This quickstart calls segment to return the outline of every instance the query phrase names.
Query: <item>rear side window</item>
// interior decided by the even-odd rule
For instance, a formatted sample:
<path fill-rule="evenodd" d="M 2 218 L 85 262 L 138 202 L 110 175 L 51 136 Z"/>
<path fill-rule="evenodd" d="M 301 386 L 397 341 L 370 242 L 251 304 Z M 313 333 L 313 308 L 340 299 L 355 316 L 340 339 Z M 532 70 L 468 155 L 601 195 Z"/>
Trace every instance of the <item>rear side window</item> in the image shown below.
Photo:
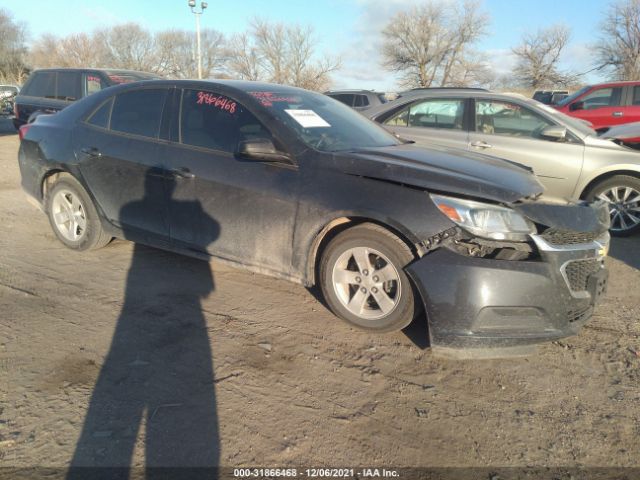
<path fill-rule="evenodd" d="M 74 101 L 81 97 L 80 90 L 80 84 L 79 80 L 80 74 L 76 72 L 57 72 L 57 89 L 56 98 L 60 100 Z"/>
<path fill-rule="evenodd" d="M 101 78 L 101 77 L 95 74 L 89 73 L 91 74 L 83 74 L 84 92 L 85 90 L 86 96 L 97 92 L 108 86 Z"/>
<path fill-rule="evenodd" d="M 616 87 L 614 88 L 601 88 L 593 91 L 581 99 L 584 103 L 584 109 L 587 110 L 620 105 L 622 87 Z"/>
<path fill-rule="evenodd" d="M 350 106 L 350 107 L 354 105 L 354 95 L 352 94 L 336 94 L 332 95 L 329 95 L 334 99 L 339 101 L 344 104 Z"/>
<path fill-rule="evenodd" d="M 464 106 L 464 100 L 460 99 L 431 99 L 412 104 L 412 105 L 402 110 L 385 122 L 386 125 L 445 129 L 463 130 Z"/>
<path fill-rule="evenodd" d="M 37 97 L 54 98 L 55 96 L 55 88 L 56 76 L 55 72 L 36 72 L 27 87 L 23 93 L 25 95 Z"/>
<path fill-rule="evenodd" d="M 162 113 L 167 93 L 167 89 L 145 89 L 126 92 L 118 95 L 115 99 L 111 115 L 111 130 L 131 134 L 154 138 L 158 137 Z"/>
<path fill-rule="evenodd" d="M 357 107 L 364 107 L 369 105 L 369 100 L 366 95 L 355 95 L 355 101 L 354 106 Z"/>
<path fill-rule="evenodd" d="M 113 98 L 111 98 L 103 103 L 90 117 L 87 121 L 89 124 L 103 128 L 108 128 L 111 111 L 112 104 L 113 102 Z"/>
<path fill-rule="evenodd" d="M 184 90 L 182 100 L 180 120 L 181 143 L 194 146 L 230 153 L 235 153 L 239 142 L 252 139 L 264 138 L 273 140 L 271 134 L 254 115 L 234 100 L 214 92 L 195 90 Z"/>

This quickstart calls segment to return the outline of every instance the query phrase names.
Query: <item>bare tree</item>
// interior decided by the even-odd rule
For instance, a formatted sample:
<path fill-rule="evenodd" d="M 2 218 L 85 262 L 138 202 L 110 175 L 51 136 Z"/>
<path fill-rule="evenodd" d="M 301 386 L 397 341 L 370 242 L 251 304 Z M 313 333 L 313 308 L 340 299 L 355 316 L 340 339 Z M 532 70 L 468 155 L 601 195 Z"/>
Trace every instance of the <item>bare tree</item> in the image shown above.
<path fill-rule="evenodd" d="M 84 33 L 72 34 L 67 37 L 59 38 L 51 34 L 45 34 L 38 39 L 32 46 L 29 53 L 30 64 L 37 68 L 60 67 L 98 67 L 103 65 L 105 52 L 98 43 L 93 35 L 89 35 Z"/>
<path fill-rule="evenodd" d="M 175 78 L 197 78 L 196 42 L 193 33 L 180 30 L 169 30 L 160 32 L 155 35 L 155 64 L 154 71 Z M 219 31 L 204 28 L 201 32 L 202 54 L 202 64 L 203 78 L 209 78 L 215 76 L 219 76 L 226 62 L 226 50 L 224 37 Z"/>
<path fill-rule="evenodd" d="M 470 0 L 455 4 L 453 9 L 449 4 L 430 0 L 421 5 L 395 15 L 389 22 L 383 31 L 383 64 L 387 69 L 400 73 L 404 76 L 402 83 L 409 87 L 426 87 L 476 83 L 476 79 L 472 72 L 478 70 L 481 62 L 471 62 L 470 47 L 486 34 L 489 19 L 480 9 L 478 1 Z"/>
<path fill-rule="evenodd" d="M 261 79 L 261 57 L 257 47 L 252 40 L 248 33 L 236 34 L 231 38 L 230 45 L 232 45 L 231 51 L 228 60 L 228 69 L 240 78 L 246 80 L 256 81 Z"/>
<path fill-rule="evenodd" d="M 522 86 L 534 89 L 546 87 L 566 86 L 575 81 L 575 75 L 569 72 L 560 71 L 559 64 L 562 53 L 570 40 L 570 29 L 563 25 L 556 25 L 538 31 L 534 34 L 528 33 L 523 36 L 521 44 L 513 48 L 512 52 L 518 59 L 514 72 L 515 77 Z"/>
<path fill-rule="evenodd" d="M 24 26 L 14 20 L 10 13 L 4 10 L 0 9 L 0 82 L 7 83 L 22 83 L 27 73 L 27 69 L 25 61 L 27 50 L 25 42 L 26 30 Z"/>
<path fill-rule="evenodd" d="M 154 40 L 150 32 L 135 23 L 127 23 L 99 30 L 94 33 L 96 41 L 104 50 L 104 62 L 110 66 L 116 68 L 128 69 L 144 71 L 155 71 L 156 67 L 156 60 Z"/>
<path fill-rule="evenodd" d="M 37 67 L 108 67 L 148 71 L 176 78 L 195 78 L 197 74 L 197 66 L 195 50 L 195 37 L 193 33 L 180 30 L 167 30 L 152 34 L 135 23 L 128 23 L 95 31 L 90 34 L 81 33 L 59 38 L 49 34 L 43 35 L 32 47 L 30 54 L 31 64 Z M 225 41 L 222 34 L 212 29 L 205 29 L 201 32 L 203 72 L 205 79 L 223 70 L 226 59 Z"/>
<path fill-rule="evenodd" d="M 624 0 L 610 5 L 606 16 L 601 25 L 601 41 L 595 46 L 600 66 L 611 70 L 614 77 L 619 80 L 637 80 L 640 76 L 640 0 Z"/>
<path fill-rule="evenodd" d="M 263 80 L 315 90 L 323 90 L 330 86 L 330 73 L 339 68 L 341 60 L 327 57 L 319 60 L 315 56 L 316 41 L 311 27 L 291 26 L 258 19 L 252 22 L 249 31 L 234 37 L 231 44 L 228 67 L 231 73 L 244 79 L 255 80 Z"/>

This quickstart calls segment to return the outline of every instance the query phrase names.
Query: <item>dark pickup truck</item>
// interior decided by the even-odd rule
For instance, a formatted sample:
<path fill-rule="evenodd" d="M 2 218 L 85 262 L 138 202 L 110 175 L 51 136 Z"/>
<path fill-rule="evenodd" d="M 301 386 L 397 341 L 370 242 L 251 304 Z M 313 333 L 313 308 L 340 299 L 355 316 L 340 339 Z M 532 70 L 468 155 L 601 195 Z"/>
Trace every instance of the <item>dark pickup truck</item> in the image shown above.
<path fill-rule="evenodd" d="M 105 69 L 78 69 L 61 68 L 57 69 L 43 69 L 34 71 L 27 80 L 19 95 L 15 98 L 13 123 L 16 129 L 42 114 L 50 114 L 61 110 L 73 102 L 110 86 L 144 80 L 158 79 L 158 76 L 150 73 L 134 71 Z"/>

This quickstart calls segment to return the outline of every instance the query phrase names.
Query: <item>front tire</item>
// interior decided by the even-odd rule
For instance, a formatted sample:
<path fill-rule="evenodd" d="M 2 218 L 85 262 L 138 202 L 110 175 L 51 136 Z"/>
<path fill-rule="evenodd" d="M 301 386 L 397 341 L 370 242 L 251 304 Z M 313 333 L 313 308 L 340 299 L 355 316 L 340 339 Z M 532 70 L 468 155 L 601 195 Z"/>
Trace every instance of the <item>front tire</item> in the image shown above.
<path fill-rule="evenodd" d="M 320 286 L 325 300 L 334 314 L 353 326 L 366 330 L 380 333 L 400 330 L 409 325 L 420 310 L 420 306 L 417 300 L 418 296 L 403 269 L 414 259 L 412 252 L 402 240 L 381 226 L 370 223 L 364 223 L 343 231 L 330 241 L 323 253 L 320 262 Z"/>
<path fill-rule="evenodd" d="M 99 215 L 89 195 L 79 182 L 68 174 L 63 174 L 48 191 L 45 200 L 45 208 L 52 228 L 58 239 L 69 248 L 80 251 L 95 249 L 105 246 L 112 239 L 104 232 Z"/>
<path fill-rule="evenodd" d="M 597 184 L 587 193 L 586 199 L 590 201 L 599 199 L 608 202 L 610 207 L 611 223 L 610 231 L 612 235 L 622 237 L 631 235 L 640 231 L 640 178 L 626 175 L 616 175 Z"/>

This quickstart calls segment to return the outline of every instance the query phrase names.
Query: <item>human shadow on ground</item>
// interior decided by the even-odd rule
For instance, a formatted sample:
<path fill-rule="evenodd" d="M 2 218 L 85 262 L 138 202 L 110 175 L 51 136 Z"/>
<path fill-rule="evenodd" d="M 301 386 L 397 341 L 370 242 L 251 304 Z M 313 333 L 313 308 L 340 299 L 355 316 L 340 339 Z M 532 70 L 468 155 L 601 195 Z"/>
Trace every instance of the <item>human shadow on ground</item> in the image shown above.
<path fill-rule="evenodd" d="M 219 459 L 219 439 L 212 352 L 201 301 L 215 289 L 210 263 L 136 244 L 127 276 L 122 309 L 119 314 L 110 348 L 95 385 L 83 426 L 67 476 L 68 480 L 103 478 L 148 478 L 215 478 Z M 194 200 L 174 200 L 173 195 L 175 184 L 167 179 L 168 212 L 181 218 L 192 218 L 195 226 L 209 233 L 208 243 L 214 242 L 219 235 L 219 224 L 203 212 L 200 203 Z M 144 199 L 126 204 L 120 211 L 120 219 L 136 218 L 143 212 L 160 210 L 157 198 L 149 193 L 150 174 L 147 174 Z M 133 468 L 133 457 L 135 445 L 144 450 L 144 468 Z M 136 234 L 125 229 L 126 239 L 139 238 Z M 203 219 L 206 224 L 195 224 L 196 219 Z"/>

